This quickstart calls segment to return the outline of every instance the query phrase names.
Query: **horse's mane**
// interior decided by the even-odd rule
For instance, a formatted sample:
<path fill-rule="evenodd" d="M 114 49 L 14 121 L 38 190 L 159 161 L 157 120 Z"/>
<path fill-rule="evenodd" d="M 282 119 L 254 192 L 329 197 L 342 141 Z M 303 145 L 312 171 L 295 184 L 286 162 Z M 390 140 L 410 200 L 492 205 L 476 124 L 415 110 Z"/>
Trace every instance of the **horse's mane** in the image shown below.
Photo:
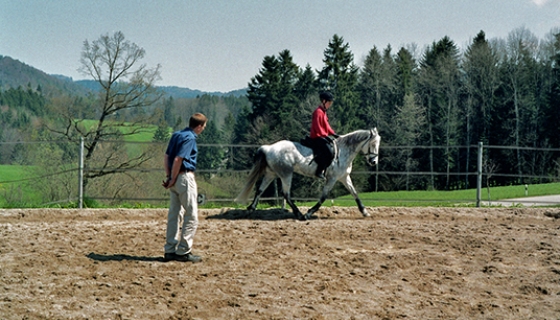
<path fill-rule="evenodd" d="M 337 142 L 341 144 L 345 144 L 347 146 L 354 146 L 366 140 L 371 137 L 371 132 L 368 130 L 356 130 L 356 131 L 340 136 L 337 140 Z"/>

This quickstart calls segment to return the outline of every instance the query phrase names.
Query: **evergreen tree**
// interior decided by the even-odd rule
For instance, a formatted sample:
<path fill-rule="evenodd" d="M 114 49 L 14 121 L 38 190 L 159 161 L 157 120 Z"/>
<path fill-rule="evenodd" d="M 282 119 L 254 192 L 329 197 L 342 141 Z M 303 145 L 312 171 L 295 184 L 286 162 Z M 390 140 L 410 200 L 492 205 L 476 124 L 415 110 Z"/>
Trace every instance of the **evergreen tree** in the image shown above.
<path fill-rule="evenodd" d="M 446 190 L 451 187 L 450 174 L 455 162 L 454 155 L 450 147 L 458 142 L 459 91 L 460 87 L 459 76 L 459 52 L 455 44 L 446 36 L 426 50 L 425 55 L 420 64 L 420 73 L 419 86 L 422 103 L 426 105 L 428 128 L 428 141 L 430 146 L 444 145 L 443 154 L 437 156 L 440 161 L 436 161 L 434 150 L 430 149 L 429 159 L 430 171 L 446 171 L 444 186 Z M 430 185 L 435 188 L 436 177 L 432 175 Z"/>
<path fill-rule="evenodd" d="M 357 87 L 358 81 L 358 73 L 359 69 L 354 63 L 354 56 L 350 49 L 349 44 L 344 42 L 343 38 L 335 34 L 325 50 L 323 61 L 324 65 L 321 71 L 318 72 L 318 86 L 320 91 L 326 90 L 330 90 L 333 94 L 335 98 L 333 105 L 329 110 L 329 120 L 335 132 L 341 134 L 364 128 L 369 121 L 367 112 L 360 109 L 359 98 L 359 92 Z"/>
<path fill-rule="evenodd" d="M 298 112 L 296 116 L 300 119 L 299 123 L 300 127 L 301 137 L 308 135 L 310 130 L 312 114 L 318 104 L 316 76 L 310 65 L 307 65 L 303 72 L 300 75 L 295 87 L 295 94 L 300 106 L 296 109 Z"/>
<path fill-rule="evenodd" d="M 155 132 L 152 140 L 155 142 L 165 142 L 169 141 L 170 137 L 170 133 L 169 128 L 165 122 L 161 122 L 158 126 Z"/>
<path fill-rule="evenodd" d="M 538 128 L 542 123 L 542 115 L 538 101 L 536 90 L 539 85 L 535 80 L 540 70 L 537 70 L 536 51 L 538 47 L 538 40 L 527 28 L 518 28 L 510 33 L 508 37 L 505 55 L 505 60 L 502 66 L 503 103 L 499 112 L 504 119 L 503 123 L 502 132 L 511 132 L 510 136 L 504 136 L 502 143 L 509 143 L 517 147 L 513 152 L 507 151 L 502 159 L 510 162 L 499 165 L 504 168 L 514 168 L 511 172 L 519 175 L 517 182 L 522 183 L 521 177 L 524 172 L 529 172 L 527 165 L 529 160 L 520 147 L 534 146 L 539 136 L 537 132 Z"/>
<path fill-rule="evenodd" d="M 372 128 L 377 127 L 380 132 L 384 132 L 384 141 L 392 141 L 389 135 L 388 124 L 395 111 L 395 107 L 398 103 L 397 96 L 397 67 L 391 55 L 391 48 L 389 45 L 384 52 L 383 56 L 380 55 L 376 47 L 370 50 L 359 76 L 360 108 L 366 116 L 365 122 Z"/>
<path fill-rule="evenodd" d="M 164 106 L 163 117 L 165 121 L 169 127 L 173 127 L 176 123 L 176 119 L 173 114 L 174 105 L 174 101 L 173 97 L 169 97 L 169 98 L 164 100 Z"/>
<path fill-rule="evenodd" d="M 397 83 L 396 84 L 397 98 L 396 98 L 398 102 L 397 105 L 404 105 L 405 96 L 413 94 L 416 92 L 416 78 L 417 64 L 411 52 L 402 46 L 395 58 Z"/>
<path fill-rule="evenodd" d="M 284 139 L 301 139 L 301 119 L 297 117 L 298 113 L 298 103 L 295 86 L 299 75 L 299 68 L 294 62 L 289 50 L 285 50 L 280 53 L 278 57 L 272 56 L 266 56 L 263 61 L 263 66 L 258 75 L 252 78 L 249 84 L 248 94 L 248 98 L 252 105 L 252 111 L 249 115 L 249 120 L 251 124 L 249 136 L 245 136 L 247 143 L 264 144 Z"/>
<path fill-rule="evenodd" d="M 486 39 L 484 31 L 480 31 L 474 39 L 472 44 L 468 47 L 464 57 L 463 69 L 464 71 L 464 85 L 465 103 L 463 104 L 462 117 L 464 119 L 462 129 L 463 134 L 461 140 L 467 146 L 478 143 L 480 140 L 486 145 L 490 144 L 490 139 L 493 135 L 493 122 L 495 121 L 494 112 L 496 101 L 495 97 L 499 86 L 499 60 L 497 55 Z M 475 170 L 476 161 L 471 161 L 471 148 L 466 148 L 465 163 L 466 172 Z M 465 188 L 469 187 L 476 181 L 469 181 L 469 176 L 465 176 Z"/>
<path fill-rule="evenodd" d="M 206 170 L 218 170 L 222 168 L 224 164 L 225 154 L 225 149 L 218 146 L 209 146 L 222 143 L 222 134 L 217 128 L 215 122 L 209 120 L 207 123 L 206 128 L 202 134 L 198 136 L 197 141 L 199 152 L 197 160 L 197 169 Z"/>
<path fill-rule="evenodd" d="M 412 92 L 405 95 L 402 106 L 397 106 L 395 115 L 391 127 L 392 135 L 394 138 L 393 143 L 397 146 L 409 146 L 417 144 L 425 125 L 425 108 L 421 105 L 417 103 L 416 98 Z M 418 159 L 413 158 L 413 150 L 409 148 L 396 149 L 392 158 L 386 161 L 392 164 L 393 170 L 405 170 L 406 176 L 399 176 L 393 181 L 395 190 L 401 189 L 400 184 L 404 181 L 406 191 L 412 188 L 411 177 L 408 173 L 418 169 Z"/>
<path fill-rule="evenodd" d="M 550 56 L 552 62 L 551 67 L 552 70 L 551 89 L 548 94 L 546 108 L 544 111 L 545 117 L 543 125 L 543 129 L 547 134 L 547 141 L 549 141 L 551 147 L 556 148 L 560 147 L 560 128 L 560 53 L 560 33 L 554 34 L 553 51 L 551 58 Z"/>

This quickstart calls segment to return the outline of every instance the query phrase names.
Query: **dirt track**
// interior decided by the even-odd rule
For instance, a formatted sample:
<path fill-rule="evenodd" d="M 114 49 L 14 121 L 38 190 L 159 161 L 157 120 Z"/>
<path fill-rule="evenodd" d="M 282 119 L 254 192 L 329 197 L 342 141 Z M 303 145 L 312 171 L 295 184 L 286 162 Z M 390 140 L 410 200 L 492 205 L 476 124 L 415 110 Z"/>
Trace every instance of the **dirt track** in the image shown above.
<path fill-rule="evenodd" d="M 325 208 L 317 213 L 318 219 L 305 222 L 293 220 L 291 213 L 280 210 L 259 211 L 250 215 L 238 210 L 200 210 L 201 219 L 194 252 L 204 257 L 203 263 L 160 262 L 165 232 L 166 210 L 0 210 L 0 319 L 349 319 L 560 319 L 560 209 L 514 208 L 471 209 L 467 208 L 383 208 L 369 208 L 372 218 L 362 218 L 356 208 Z"/>

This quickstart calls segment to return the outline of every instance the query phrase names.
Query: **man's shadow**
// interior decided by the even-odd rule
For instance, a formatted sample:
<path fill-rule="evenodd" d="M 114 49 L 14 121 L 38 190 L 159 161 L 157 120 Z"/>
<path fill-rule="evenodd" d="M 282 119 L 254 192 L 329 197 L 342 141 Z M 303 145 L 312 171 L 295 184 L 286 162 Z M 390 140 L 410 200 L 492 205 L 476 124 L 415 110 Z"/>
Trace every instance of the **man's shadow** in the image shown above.
<path fill-rule="evenodd" d="M 135 256 L 128 255 L 124 254 L 111 254 L 107 255 L 101 254 L 97 254 L 92 252 L 86 255 L 86 256 L 92 260 L 104 262 L 109 261 L 133 261 L 156 262 L 165 262 L 162 257 Z"/>

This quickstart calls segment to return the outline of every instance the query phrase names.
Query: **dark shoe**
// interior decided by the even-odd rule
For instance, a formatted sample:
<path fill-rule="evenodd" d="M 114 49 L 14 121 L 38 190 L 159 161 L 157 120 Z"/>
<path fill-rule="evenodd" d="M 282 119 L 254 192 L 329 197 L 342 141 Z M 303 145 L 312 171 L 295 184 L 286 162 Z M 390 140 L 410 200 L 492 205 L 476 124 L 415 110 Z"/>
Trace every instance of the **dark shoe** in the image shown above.
<path fill-rule="evenodd" d="M 165 253 L 164 256 L 163 261 L 166 262 L 176 260 L 176 256 L 178 256 L 174 253 Z"/>
<path fill-rule="evenodd" d="M 176 261 L 187 262 L 197 263 L 202 261 L 202 259 L 200 256 L 194 255 L 192 253 L 188 253 L 184 255 L 179 255 L 175 254 L 176 258 L 175 259 Z"/>

